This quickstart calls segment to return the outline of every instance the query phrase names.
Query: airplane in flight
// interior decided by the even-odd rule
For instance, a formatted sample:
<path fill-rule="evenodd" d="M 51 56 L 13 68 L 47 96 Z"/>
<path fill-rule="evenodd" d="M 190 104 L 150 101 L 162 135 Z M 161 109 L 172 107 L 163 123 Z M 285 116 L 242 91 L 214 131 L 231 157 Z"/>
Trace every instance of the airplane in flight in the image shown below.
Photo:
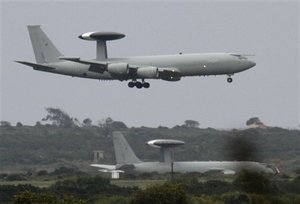
<path fill-rule="evenodd" d="M 116 58 L 108 58 L 106 42 L 112 40 L 116 40 L 125 37 L 124 34 L 113 32 L 90 32 L 79 35 L 79 38 L 85 40 L 96 41 L 96 59 L 85 59 L 75 56 L 64 56 L 56 47 L 44 32 L 39 25 L 27 25 L 36 61 L 36 63 L 24 61 L 15 61 L 31 67 L 35 70 L 78 77 L 103 80 L 115 80 L 126 81 L 130 80 L 127 87 L 145 88 L 149 88 L 150 84 L 144 80 L 149 79 L 160 79 L 168 81 L 179 81 L 182 77 L 195 76 L 222 75 L 228 75 L 227 81 L 230 83 L 233 81 L 231 76 L 236 73 L 255 67 L 256 63 L 246 58 L 248 55 L 229 53 L 208 53 L 184 54 L 143 56 Z"/>
<path fill-rule="evenodd" d="M 275 166 L 268 164 L 256 162 L 248 161 L 173 161 L 172 148 L 186 144 L 182 141 L 176 140 L 158 139 L 147 142 L 147 144 L 153 147 L 160 148 L 160 161 L 154 162 L 142 162 L 135 154 L 129 145 L 121 132 L 115 131 L 113 134 L 113 141 L 116 161 L 116 165 L 98 164 L 91 164 L 91 166 L 99 168 L 101 172 L 108 172 L 112 174 L 112 178 L 119 178 L 119 173 L 152 173 L 150 172 L 167 173 L 172 171 L 179 173 L 195 172 L 202 173 L 211 173 L 211 172 L 227 174 L 231 175 L 245 170 L 252 172 L 256 172 L 270 174 L 276 174 L 280 172 Z"/>

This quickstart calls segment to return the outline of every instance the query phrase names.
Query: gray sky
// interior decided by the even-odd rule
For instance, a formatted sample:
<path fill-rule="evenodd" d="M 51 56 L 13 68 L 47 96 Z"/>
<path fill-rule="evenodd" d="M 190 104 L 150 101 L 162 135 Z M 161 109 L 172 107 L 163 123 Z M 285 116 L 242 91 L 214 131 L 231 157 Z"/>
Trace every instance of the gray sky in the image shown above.
<path fill-rule="evenodd" d="M 94 122 L 108 117 L 125 122 L 129 126 L 145 126 L 156 127 L 160 125 L 171 127 L 178 124 L 183 124 L 183 120 L 190 119 L 199 121 L 202 127 L 229 128 L 243 128 L 247 119 L 256 116 L 268 125 L 295 128 L 299 122 L 299 1 L 250 1 L 241 3 L 236 1 L 219 1 L 167 2 L 161 1 L 145 2 L 65 1 L 42 2 L 34 1 L 21 2 L 1 1 L 1 113 L 0 120 L 6 120 L 15 123 L 19 121 L 25 124 L 33 124 L 46 115 L 45 107 L 58 107 L 81 120 L 89 116 Z M 43 29 L 62 53 L 67 56 L 79 56 L 90 59 L 95 57 L 95 43 L 78 39 L 78 35 L 90 31 L 114 31 L 126 34 L 126 38 L 108 43 L 108 51 L 110 57 L 183 53 L 228 52 L 257 55 L 250 58 L 258 64 L 253 69 L 234 75 L 232 84 L 226 83 L 226 76 L 196 77 L 183 78 L 180 82 L 168 82 L 160 80 L 150 80 L 151 89 L 129 89 L 126 82 L 112 81 L 108 82 L 88 79 L 75 78 L 43 72 L 35 71 L 30 68 L 13 62 L 15 60 L 35 61 L 33 52 L 26 27 L 29 24 L 43 24 Z"/>

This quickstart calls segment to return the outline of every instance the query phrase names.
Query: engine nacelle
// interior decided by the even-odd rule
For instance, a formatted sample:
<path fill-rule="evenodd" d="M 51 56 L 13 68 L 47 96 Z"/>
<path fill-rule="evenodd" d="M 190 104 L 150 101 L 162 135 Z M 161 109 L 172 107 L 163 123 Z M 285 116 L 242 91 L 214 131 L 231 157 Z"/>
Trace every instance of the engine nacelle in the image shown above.
<path fill-rule="evenodd" d="M 157 67 L 140 67 L 142 68 L 138 68 L 136 73 L 138 77 L 143 78 L 158 78 L 159 74 L 158 69 Z"/>
<path fill-rule="evenodd" d="M 127 63 L 114 63 L 113 64 L 109 64 L 108 63 L 107 70 L 110 74 L 120 76 L 127 75 L 129 70 L 128 71 L 129 67 Z"/>
<path fill-rule="evenodd" d="M 176 68 L 159 68 L 159 78 L 163 79 L 161 80 L 172 81 L 179 81 L 181 79 L 181 75 L 179 70 Z"/>

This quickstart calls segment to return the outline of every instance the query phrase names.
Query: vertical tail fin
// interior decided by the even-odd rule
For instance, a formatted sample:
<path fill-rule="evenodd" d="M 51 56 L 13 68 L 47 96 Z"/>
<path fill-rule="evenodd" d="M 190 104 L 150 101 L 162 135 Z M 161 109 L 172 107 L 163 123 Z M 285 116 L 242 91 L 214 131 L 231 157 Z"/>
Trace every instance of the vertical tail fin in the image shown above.
<path fill-rule="evenodd" d="M 34 51 L 35 57 L 37 63 L 46 63 L 55 62 L 59 61 L 59 57 L 63 55 L 60 52 L 51 41 L 48 37 L 43 31 L 40 27 L 40 25 L 28 25 L 27 27 L 28 29 L 32 45 Z"/>
<path fill-rule="evenodd" d="M 113 140 L 115 153 L 116 161 L 117 164 L 130 164 L 137 163 L 141 162 L 136 156 L 135 154 L 129 145 L 121 132 L 119 132 L 115 131 L 114 133 L 113 131 Z"/>

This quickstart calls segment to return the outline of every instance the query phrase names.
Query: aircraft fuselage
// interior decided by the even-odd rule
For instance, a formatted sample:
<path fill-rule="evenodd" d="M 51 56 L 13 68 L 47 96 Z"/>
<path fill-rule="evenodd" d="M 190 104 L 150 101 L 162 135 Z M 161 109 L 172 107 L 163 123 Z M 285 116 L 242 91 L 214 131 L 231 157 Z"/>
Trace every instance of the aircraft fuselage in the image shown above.
<path fill-rule="evenodd" d="M 226 174 L 234 174 L 243 171 L 257 172 L 271 174 L 276 174 L 280 171 L 275 167 L 271 165 L 262 163 L 246 161 L 187 161 L 179 162 L 175 161 L 177 162 L 173 162 L 173 172 L 179 173 L 196 172 L 201 173 L 220 172 Z M 143 173 L 148 172 L 146 173 L 155 172 L 166 173 L 171 172 L 171 163 L 161 162 L 143 162 L 134 164 L 129 168 L 126 169 L 126 165 L 124 169 L 120 165 L 119 169 L 124 170 L 128 172 Z"/>
<path fill-rule="evenodd" d="M 221 75 L 231 75 L 248 69 L 256 65 L 255 63 L 243 57 L 238 57 L 228 53 L 205 53 L 201 54 L 185 54 L 167 55 L 145 56 L 122 58 L 109 58 L 104 61 L 100 61 L 103 63 L 127 63 L 131 66 L 142 67 L 148 66 L 162 68 L 174 68 L 180 71 L 180 77 L 189 76 Z M 54 67 L 54 70 L 49 70 L 49 72 L 79 77 L 95 79 L 110 80 L 118 79 L 119 80 L 128 80 L 132 78 L 129 76 L 115 76 L 106 71 L 100 73 L 89 70 L 91 65 L 62 60 L 61 61 L 52 63 L 47 63 L 47 66 Z M 140 79 L 142 77 L 136 77 L 136 79 Z"/>

